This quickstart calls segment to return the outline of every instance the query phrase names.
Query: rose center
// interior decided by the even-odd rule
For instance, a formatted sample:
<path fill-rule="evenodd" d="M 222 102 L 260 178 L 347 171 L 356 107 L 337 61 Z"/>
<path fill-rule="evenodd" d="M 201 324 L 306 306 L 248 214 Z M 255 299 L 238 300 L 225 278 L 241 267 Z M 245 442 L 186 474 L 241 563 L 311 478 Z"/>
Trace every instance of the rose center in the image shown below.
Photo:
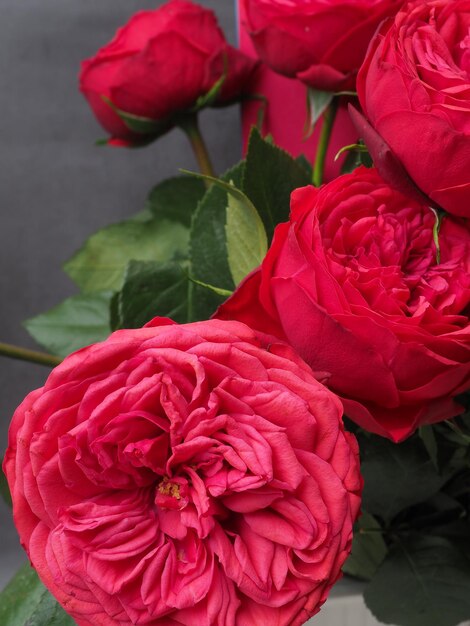
<path fill-rule="evenodd" d="M 188 487 L 186 481 L 178 478 L 171 480 L 165 476 L 156 489 L 155 504 L 159 507 L 165 509 L 180 510 L 186 507 L 188 503 Z"/>

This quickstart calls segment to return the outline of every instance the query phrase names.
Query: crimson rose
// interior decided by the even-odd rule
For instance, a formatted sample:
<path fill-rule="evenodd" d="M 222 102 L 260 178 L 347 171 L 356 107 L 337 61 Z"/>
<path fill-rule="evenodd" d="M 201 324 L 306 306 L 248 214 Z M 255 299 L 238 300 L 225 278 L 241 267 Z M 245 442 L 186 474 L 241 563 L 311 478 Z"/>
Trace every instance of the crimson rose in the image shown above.
<path fill-rule="evenodd" d="M 132 115 L 147 120 L 142 126 L 152 136 L 158 136 L 171 128 L 181 114 L 194 108 L 199 98 L 204 97 L 225 73 L 223 84 L 212 105 L 228 104 L 240 98 L 248 88 L 257 63 L 236 49 L 228 45 L 212 11 L 185 0 L 172 0 L 155 10 L 138 12 L 117 32 L 113 40 L 99 51 L 96 56 L 83 62 L 80 78 L 80 87 L 100 123 L 112 136 L 116 144 L 141 142 L 148 139 L 148 135 L 137 132 L 139 122 Z M 123 113 L 127 121 L 123 121 Z"/>
<path fill-rule="evenodd" d="M 356 74 L 364 58 L 370 40 L 381 21 L 396 12 L 401 4 L 398 0 L 325 0 L 242 0 L 247 18 L 246 26 L 261 59 L 277 72 L 299 80 L 316 89 L 330 91 L 339 91 L 345 89 L 355 89 Z"/>
<path fill-rule="evenodd" d="M 383 162 L 381 156 L 385 142 L 416 186 L 430 198 L 430 202 L 455 215 L 470 218 L 470 2 L 466 0 L 422 0 L 405 5 L 394 20 L 386 21 L 374 39 L 358 77 L 358 95 L 365 114 L 372 128 L 362 133 L 383 176 L 401 188 L 405 187 L 393 172 L 393 162 Z"/>
<path fill-rule="evenodd" d="M 300 625 L 318 611 L 350 550 L 353 524 L 358 511 L 361 485 L 356 440 L 342 429 L 340 400 L 314 379 L 312 372 L 287 345 L 267 344 L 250 329 L 238 322 L 209 321 L 180 326 L 159 318 L 143 329 L 118 331 L 106 341 L 74 353 L 52 372 L 44 387 L 30 394 L 14 414 L 4 466 L 12 494 L 15 520 L 23 544 L 44 583 L 80 626 L 109 626 L 139 624 L 158 626 L 251 626 L 255 624 Z"/>
<path fill-rule="evenodd" d="M 407 437 L 420 425 L 450 418 L 461 411 L 452 398 L 470 387 L 470 328 L 468 316 L 470 297 L 470 228 L 463 220 L 444 218 L 439 234 L 440 260 L 433 240 L 434 214 L 428 207 L 406 197 L 384 183 L 376 171 L 359 168 L 349 175 L 342 176 L 321 188 L 307 187 L 293 192 L 290 222 L 277 226 L 272 245 L 261 267 L 249 276 L 217 314 L 219 318 L 236 319 L 287 340 L 314 369 L 330 373 L 328 386 L 342 397 L 346 414 L 367 430 L 399 441 Z"/>

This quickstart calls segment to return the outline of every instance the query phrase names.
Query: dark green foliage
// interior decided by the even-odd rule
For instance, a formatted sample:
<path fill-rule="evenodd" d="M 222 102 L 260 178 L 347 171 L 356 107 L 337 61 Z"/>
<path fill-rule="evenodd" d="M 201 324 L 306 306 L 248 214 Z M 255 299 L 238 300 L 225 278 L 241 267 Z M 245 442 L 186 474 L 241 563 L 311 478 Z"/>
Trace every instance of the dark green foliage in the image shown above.
<path fill-rule="evenodd" d="M 24 564 L 0 595 L 0 625 L 5 626 L 73 626 L 75 622 L 62 608 L 40 581 L 35 571 L 29 564 Z"/>
<path fill-rule="evenodd" d="M 242 184 L 242 189 L 254 204 L 265 226 L 269 242 L 271 241 L 276 224 L 289 220 L 291 192 L 295 189 L 312 183 L 305 162 L 294 159 L 285 151 L 262 138 L 258 130 L 254 128 L 251 133 Z"/>

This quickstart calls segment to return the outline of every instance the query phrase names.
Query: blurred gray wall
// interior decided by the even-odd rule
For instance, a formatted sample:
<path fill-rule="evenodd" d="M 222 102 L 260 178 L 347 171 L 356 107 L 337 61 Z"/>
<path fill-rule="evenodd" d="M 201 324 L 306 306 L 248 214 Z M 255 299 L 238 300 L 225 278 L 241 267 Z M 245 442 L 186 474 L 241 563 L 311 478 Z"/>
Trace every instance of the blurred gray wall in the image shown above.
<path fill-rule="evenodd" d="M 161 5 L 161 1 L 127 0 L 0 0 L 0 340 L 25 346 L 35 346 L 21 326 L 21 321 L 48 309 L 77 291 L 60 267 L 93 231 L 109 223 L 123 219 L 142 208 L 147 192 L 158 181 L 177 172 L 179 167 L 196 168 L 184 137 L 176 130 L 144 150 L 131 150 L 94 147 L 94 141 L 104 135 L 77 89 L 77 77 L 80 61 L 94 54 L 135 11 Z M 8 424 L 12 412 L 30 390 L 42 385 L 48 372 L 46 368 L 0 357 L 0 455 L 5 450 Z M 233 108 L 206 112 L 202 117 L 203 128 L 217 169 L 223 171 L 240 157 L 238 109 Z M 8 509 L 0 503 L 0 588 L 23 556 L 19 549 Z M 236 39 L 233 0 L 198 0 L 215 10 L 229 40 Z"/>

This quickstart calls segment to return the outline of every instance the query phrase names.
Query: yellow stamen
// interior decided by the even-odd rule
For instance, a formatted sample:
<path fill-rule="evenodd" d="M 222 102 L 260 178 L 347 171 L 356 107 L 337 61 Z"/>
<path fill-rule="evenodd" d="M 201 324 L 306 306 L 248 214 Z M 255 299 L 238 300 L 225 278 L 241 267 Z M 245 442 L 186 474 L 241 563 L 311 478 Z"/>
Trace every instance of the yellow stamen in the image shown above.
<path fill-rule="evenodd" d="M 170 496 L 178 500 L 182 499 L 181 498 L 180 489 L 180 484 L 170 482 L 166 476 L 159 485 L 158 490 L 162 495 Z"/>

